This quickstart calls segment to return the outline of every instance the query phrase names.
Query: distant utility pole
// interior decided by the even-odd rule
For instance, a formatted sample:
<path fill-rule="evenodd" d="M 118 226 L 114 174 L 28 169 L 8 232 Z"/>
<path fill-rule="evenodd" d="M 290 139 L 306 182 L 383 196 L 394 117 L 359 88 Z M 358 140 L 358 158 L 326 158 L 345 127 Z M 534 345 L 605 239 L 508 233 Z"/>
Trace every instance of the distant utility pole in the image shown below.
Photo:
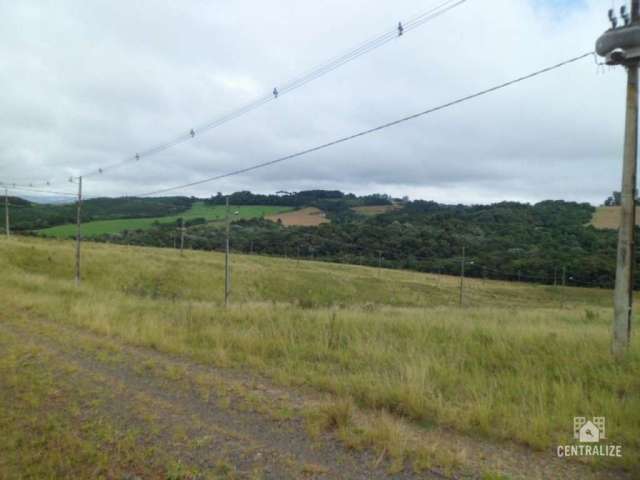
<path fill-rule="evenodd" d="M 6 237 L 9 238 L 10 236 L 10 228 L 9 211 L 8 194 L 8 190 L 9 189 L 5 188 L 5 223 Z"/>
<path fill-rule="evenodd" d="M 226 308 L 228 301 L 230 284 L 229 271 L 229 249 L 230 245 L 229 241 L 230 233 L 230 225 L 231 219 L 229 209 L 229 198 L 227 195 L 226 202 L 226 229 L 225 252 L 225 273 L 224 296 L 224 304 Z"/>
<path fill-rule="evenodd" d="M 180 254 L 183 255 L 184 246 L 185 226 L 184 218 L 181 218 L 180 238 Z"/>
<path fill-rule="evenodd" d="M 82 195 L 82 175 L 78 179 L 78 186 L 77 209 L 77 221 L 76 244 L 76 267 L 75 278 L 77 287 L 80 284 L 81 276 L 80 270 L 81 266 L 81 217 Z"/>
<path fill-rule="evenodd" d="M 623 172 L 621 196 L 621 220 L 618 237 L 616 276 L 614 295 L 614 314 L 612 352 L 618 358 L 623 357 L 630 343 L 634 280 L 635 244 L 636 183 L 638 128 L 638 69 L 640 58 L 640 41 L 637 36 L 640 29 L 640 0 L 632 0 L 630 17 L 626 10 L 626 6 L 621 7 L 620 11 L 622 19 L 621 26 L 618 28 L 618 19 L 613 9 L 609 10 L 609 17 L 612 27 L 599 38 L 596 44 L 596 52 L 606 59 L 608 65 L 623 65 L 627 70 L 626 121 L 624 147 Z"/>
<path fill-rule="evenodd" d="M 462 248 L 462 256 L 461 263 L 460 278 L 459 299 L 459 303 L 461 307 L 463 304 L 463 290 L 464 284 L 465 268 L 466 250 L 464 245 Z"/>
<path fill-rule="evenodd" d="M 562 286 L 565 287 L 566 285 L 566 266 L 563 266 L 562 269 Z"/>

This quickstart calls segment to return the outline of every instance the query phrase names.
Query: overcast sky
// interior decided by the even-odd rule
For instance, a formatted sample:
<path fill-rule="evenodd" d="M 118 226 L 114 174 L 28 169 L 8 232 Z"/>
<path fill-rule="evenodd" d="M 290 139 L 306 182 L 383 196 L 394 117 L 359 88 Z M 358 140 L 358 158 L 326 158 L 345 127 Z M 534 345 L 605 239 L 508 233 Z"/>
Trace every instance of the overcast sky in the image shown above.
<path fill-rule="evenodd" d="M 118 161 L 240 107 L 315 66 L 441 2 L 437 0 L 324 0 L 315 2 L 287 0 L 198 0 L 162 1 L 0 0 L 0 181 L 52 180 L 51 189 L 71 191 L 76 188 L 64 179 Z M 623 69 L 599 69 L 591 58 L 498 92 L 342 145 L 250 173 L 174 193 L 201 196 L 240 190 L 260 192 L 322 188 L 362 193 L 378 192 L 454 203 L 485 203 L 504 200 L 537 201 L 551 198 L 601 203 L 620 183 L 624 113 L 625 75 Z M 168 151 L 84 182 L 88 195 L 134 194 L 193 181 L 272 159 L 426 109 L 592 50 L 597 37 L 608 27 L 609 0 L 469 0 L 460 7 L 317 80 L 261 108 Z"/>

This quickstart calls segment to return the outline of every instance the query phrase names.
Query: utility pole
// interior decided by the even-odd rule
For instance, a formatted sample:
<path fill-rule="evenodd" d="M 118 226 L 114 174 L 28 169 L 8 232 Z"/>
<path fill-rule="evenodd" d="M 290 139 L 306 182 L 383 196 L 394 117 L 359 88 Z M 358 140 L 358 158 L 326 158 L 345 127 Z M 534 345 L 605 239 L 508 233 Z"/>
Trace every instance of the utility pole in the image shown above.
<path fill-rule="evenodd" d="M 562 286 L 565 287 L 566 285 L 566 266 L 563 266 L 562 269 Z"/>
<path fill-rule="evenodd" d="M 81 217 L 82 195 L 82 175 L 78 179 L 78 186 L 77 209 L 77 221 L 76 244 L 76 270 L 75 274 L 76 286 L 79 286 L 81 278 L 80 267 L 81 269 Z"/>
<path fill-rule="evenodd" d="M 180 254 L 183 255 L 184 246 L 185 226 L 184 218 L 181 218 L 180 238 Z"/>
<path fill-rule="evenodd" d="M 638 69 L 640 58 L 640 44 L 636 35 L 640 22 L 640 0 L 631 0 L 631 17 L 627 15 L 626 6 L 621 8 L 621 14 L 624 24 L 618 28 L 618 20 L 613 9 L 609 11 L 609 18 L 613 26 L 599 38 L 596 44 L 596 50 L 599 55 L 604 57 L 608 65 L 623 65 L 627 71 L 626 121 L 625 129 L 623 169 L 621 199 L 621 220 L 618 237 L 616 276 L 614 295 L 614 311 L 612 353 L 620 359 L 627 350 L 630 343 L 633 297 L 635 252 L 636 183 L 638 128 Z"/>
<path fill-rule="evenodd" d="M 5 188 L 5 227 L 7 240 L 10 236 L 10 228 L 9 211 L 8 194 L 8 190 L 9 189 Z"/>
<path fill-rule="evenodd" d="M 465 258 L 466 254 L 465 247 L 464 245 L 462 248 L 462 256 L 461 263 L 460 278 L 459 299 L 459 303 L 461 307 L 463 304 L 463 288 L 464 284 L 465 266 Z"/>
<path fill-rule="evenodd" d="M 619 232 L 617 254 L 616 281 L 614 292 L 614 318 L 612 351 L 617 356 L 621 356 L 629 346 L 630 338 L 633 297 L 635 252 L 636 182 L 637 158 L 638 100 L 638 65 L 637 61 L 627 67 L 628 79 L 627 83 L 626 124 L 623 167 L 621 220 Z M 638 2 L 634 2 L 634 22 L 638 17 Z"/>
<path fill-rule="evenodd" d="M 224 304 L 226 308 L 228 302 L 230 282 L 229 273 L 229 251 L 230 221 L 231 219 L 229 209 L 229 198 L 227 195 L 226 202 L 226 229 L 225 252 L 225 273 L 224 296 Z"/>

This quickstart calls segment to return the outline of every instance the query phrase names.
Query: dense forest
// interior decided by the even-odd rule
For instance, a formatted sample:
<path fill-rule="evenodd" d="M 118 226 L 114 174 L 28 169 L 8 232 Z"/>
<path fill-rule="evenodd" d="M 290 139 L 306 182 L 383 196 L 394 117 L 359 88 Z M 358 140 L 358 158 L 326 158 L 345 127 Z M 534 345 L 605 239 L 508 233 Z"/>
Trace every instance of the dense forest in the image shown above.
<path fill-rule="evenodd" d="M 468 276 L 577 285 L 611 287 L 614 278 L 616 232 L 597 230 L 588 225 L 595 209 L 590 204 L 559 201 L 545 201 L 533 205 L 514 202 L 505 202 L 488 205 L 448 205 L 427 201 L 402 201 L 383 195 L 361 197 L 336 191 L 316 190 L 296 193 L 280 192 L 275 195 L 257 195 L 250 192 L 238 192 L 230 196 L 231 205 L 278 205 L 298 207 L 315 206 L 325 211 L 331 222 L 315 227 L 289 227 L 264 219 L 240 220 L 231 225 L 232 251 L 293 257 L 452 274 L 459 274 L 464 247 L 466 272 Z M 89 199 L 84 206 L 84 220 L 96 219 L 174 215 L 187 210 L 197 199 L 184 197 L 146 199 Z M 156 224 L 150 229 L 102 235 L 93 240 L 117 243 L 169 247 L 175 246 L 179 235 L 179 221 Z M 74 220 L 75 206 L 30 206 L 17 198 L 11 202 L 24 208 L 15 208 L 14 221 L 26 230 Z M 186 222 L 185 244 L 188 249 L 221 250 L 224 244 L 224 223 L 195 218 Z M 388 205 L 396 203 L 397 208 L 378 215 L 363 215 L 352 209 L 357 206 Z M 212 205 L 224 204 L 227 198 L 220 194 L 204 201 Z"/>
<path fill-rule="evenodd" d="M 124 218 L 148 218 L 179 214 L 188 210 L 196 199 L 184 197 L 141 198 L 127 197 L 119 198 L 98 198 L 84 200 L 82 206 L 82 218 L 84 222 L 96 220 L 106 220 Z M 63 224 L 74 223 L 76 219 L 76 203 L 62 204 L 42 204 L 34 203 L 15 197 L 9 197 L 9 202 L 11 206 L 11 226 L 14 231 L 24 231 L 35 230 Z"/>

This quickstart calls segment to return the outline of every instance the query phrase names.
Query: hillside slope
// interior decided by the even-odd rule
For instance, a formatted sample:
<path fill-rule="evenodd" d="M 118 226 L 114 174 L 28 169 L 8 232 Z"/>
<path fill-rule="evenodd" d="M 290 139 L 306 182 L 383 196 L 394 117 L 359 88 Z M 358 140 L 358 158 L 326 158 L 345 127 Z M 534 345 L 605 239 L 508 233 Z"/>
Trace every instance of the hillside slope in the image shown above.
<path fill-rule="evenodd" d="M 297 399 L 330 394 L 331 406 L 318 409 L 317 400 L 304 400 L 314 432 L 330 430 L 343 445 L 374 450 L 373 456 L 411 477 L 414 467 L 428 478 L 429 470 L 473 473 L 476 478 L 487 472 L 508 474 L 510 478 L 628 478 L 640 472 L 640 383 L 640 341 L 634 336 L 631 354 L 625 364 L 615 364 L 608 353 L 611 291 L 539 286 L 467 279 L 463 296 L 464 308 L 459 307 L 459 278 L 322 263 L 233 255 L 231 306 L 222 308 L 224 255 L 207 252 L 186 252 L 85 243 L 83 251 L 83 284 L 77 289 L 73 282 L 73 243 L 17 238 L 0 242 L 0 295 L 4 301 L 0 319 L 0 348 L 3 358 L 14 361 L 7 371 L 35 367 L 34 359 L 57 355 L 70 361 L 85 332 L 92 335 L 90 351 L 101 363 L 136 365 L 121 343 L 177 356 L 187 362 L 254 375 L 266 375 L 275 390 L 288 388 Z M 555 446 L 572 442 L 572 417 L 586 413 L 606 416 L 608 442 L 624 445 L 623 459 L 585 459 L 593 468 L 555 457 Z M 253 392 L 247 398 L 257 411 L 272 412 L 263 402 L 264 394 Z M 167 381 L 173 386 L 191 375 L 167 366 Z M 0 375 L 0 391 L 19 387 L 14 376 Z M 301 469 L 323 479 L 322 466 L 300 465 Z M 14 350 L 27 339 L 38 347 L 22 353 Z M 112 347 L 99 348 L 100 340 L 117 343 L 113 360 L 108 360 Z M 279 406 L 277 415 L 297 416 L 289 407 Z M 0 411 L 20 414 L 10 403 L 2 403 Z M 137 376 L 155 368 L 141 362 Z M 166 397 L 164 410 L 170 418 L 172 398 Z M 183 426 L 189 432 L 197 432 L 197 424 Z M 3 425 L 19 425 L 19 416 Z M 143 380 L 149 395 L 153 384 Z M 429 442 L 415 439 L 428 434 Z M 202 457 L 190 459 L 200 465 Z M 87 365 L 80 357 L 75 363 Z"/>

